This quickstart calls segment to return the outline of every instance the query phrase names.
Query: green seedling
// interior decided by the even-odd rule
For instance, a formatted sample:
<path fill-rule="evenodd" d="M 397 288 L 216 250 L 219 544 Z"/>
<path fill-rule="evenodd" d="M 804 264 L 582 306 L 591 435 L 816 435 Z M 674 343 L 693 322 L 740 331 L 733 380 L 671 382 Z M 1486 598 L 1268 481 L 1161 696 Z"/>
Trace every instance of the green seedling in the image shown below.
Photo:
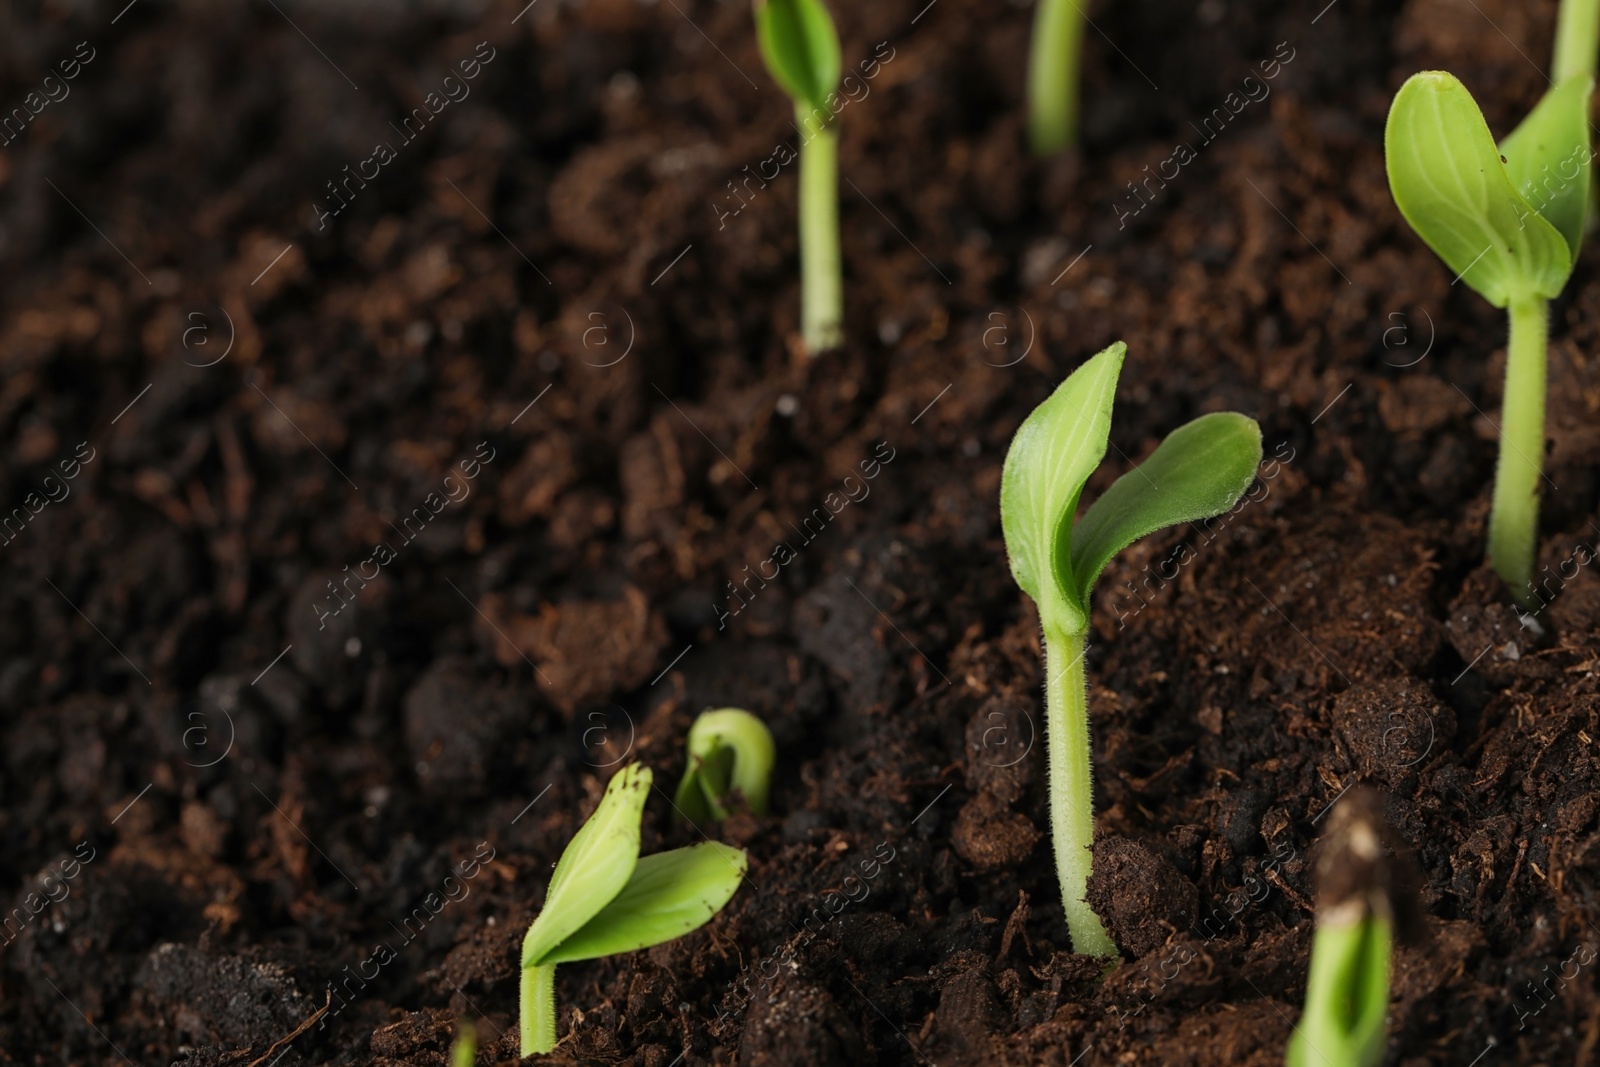
<path fill-rule="evenodd" d="M 744 851 L 712 841 L 640 857 L 640 826 L 653 775 L 636 763 L 625 768 L 612 779 L 597 809 L 567 845 L 551 878 L 543 907 L 525 935 L 521 968 L 521 1055 L 545 1054 L 555 1048 L 557 1027 L 554 977 L 557 964 L 599 958 L 650 947 L 689 933 L 704 924 L 726 904 L 740 884 L 748 862 Z"/>
<path fill-rule="evenodd" d="M 842 61 L 839 41 L 832 19 L 821 0 L 754 0 L 754 14 L 760 51 L 772 77 L 795 103 L 796 123 L 803 138 L 799 153 L 799 221 L 802 282 L 802 339 L 808 353 L 815 354 L 840 346 L 843 339 L 842 278 L 837 191 L 837 132 L 829 126 L 837 105 Z"/>
<path fill-rule="evenodd" d="M 1077 0 L 1038 0 L 1033 29 L 1027 79 L 1028 134 L 1033 151 L 1038 155 L 1050 155 L 1068 148 L 1077 137 L 1080 87 L 1080 53 L 1086 15 Z"/>
<path fill-rule="evenodd" d="M 1287 1048 L 1286 1067 L 1376 1067 L 1383 1059 L 1395 917 L 1389 863 L 1382 849 L 1382 823 L 1375 798 L 1351 793 L 1333 812 L 1317 864 L 1316 930 L 1313 941 L 1304 1012 Z"/>
<path fill-rule="evenodd" d="M 475 1029 L 471 1023 L 463 1020 L 457 1037 L 452 1046 L 451 1055 L 451 1067 L 474 1067 L 476 1056 L 476 1034 Z"/>
<path fill-rule="evenodd" d="M 730 814 L 730 793 L 740 794 L 753 814 L 767 815 L 771 772 L 776 757 L 772 735 L 761 720 L 743 709 L 727 708 L 702 712 L 688 734 L 688 759 L 685 774 L 677 790 L 674 803 L 686 818 L 696 822 L 709 818 L 724 819 Z"/>
<path fill-rule="evenodd" d="M 1093 831 L 1091 761 L 1084 658 L 1092 586 L 1113 556 L 1142 536 L 1173 525 L 1213 517 L 1233 506 L 1251 483 L 1263 452 L 1257 423 L 1238 413 L 1209 413 L 1173 431 L 1142 465 L 1119 478 L 1077 521 L 1073 521 L 1082 490 L 1107 449 L 1114 393 L 1127 347 L 1119 341 L 1080 366 L 1020 425 L 1004 462 L 1000 500 L 1003 531 L 1014 579 L 1039 607 L 1046 658 L 1045 703 L 1051 821 L 1065 916 L 1076 952 L 1113 957 L 1117 949 L 1084 897 L 1091 868 Z"/>
<path fill-rule="evenodd" d="M 1560 294 L 1573 270 L 1586 227 L 1592 179 L 1588 113 L 1600 33 L 1598 0 L 1564 0 L 1558 25 L 1554 84 L 1524 120 L 1497 146 L 1473 97 L 1459 80 L 1447 72 L 1427 71 L 1410 77 L 1393 100 L 1385 131 L 1386 166 L 1393 199 L 1412 228 L 1458 277 L 1496 307 L 1508 310 L 1509 334 L 1500 442 L 1488 536 L 1488 554 L 1495 570 L 1525 607 L 1531 606 L 1543 453 L 1548 301 Z"/>

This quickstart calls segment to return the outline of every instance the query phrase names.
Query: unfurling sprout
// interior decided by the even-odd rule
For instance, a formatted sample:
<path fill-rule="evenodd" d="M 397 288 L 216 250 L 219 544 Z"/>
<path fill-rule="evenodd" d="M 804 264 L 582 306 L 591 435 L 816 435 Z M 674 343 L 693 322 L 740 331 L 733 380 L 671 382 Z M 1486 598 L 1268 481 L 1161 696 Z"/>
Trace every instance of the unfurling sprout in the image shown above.
<path fill-rule="evenodd" d="M 1383 852 L 1381 811 L 1374 795 L 1359 790 L 1346 796 L 1332 814 L 1316 867 L 1317 896 L 1316 921 L 1304 1013 L 1290 1041 L 1286 1056 L 1286 1067 L 1376 1067 L 1383 1059 L 1390 974 L 1391 947 L 1395 932 L 1395 909 L 1390 862 Z"/>
<path fill-rule="evenodd" d="M 1260 430 L 1255 421 L 1236 413 L 1209 413 L 1173 431 L 1142 465 L 1122 476 L 1074 523 L 1079 496 L 1106 451 L 1114 394 L 1127 346 L 1119 341 L 1080 366 L 1020 425 L 1004 462 L 1000 502 L 1003 531 L 1014 579 L 1039 607 L 1046 657 L 1046 709 L 1051 821 L 1065 916 L 1076 952 L 1113 957 L 1117 950 L 1084 896 L 1091 868 L 1093 832 L 1091 761 L 1084 657 L 1092 586 L 1113 556 L 1138 538 L 1169 526 L 1216 516 L 1234 505 L 1252 482 L 1262 452 Z"/>
<path fill-rule="evenodd" d="M 1385 131 L 1386 166 L 1392 195 L 1406 221 L 1458 277 L 1496 307 L 1509 309 L 1509 335 L 1500 442 L 1488 536 L 1488 554 L 1496 572 L 1525 606 L 1533 604 L 1539 492 L 1543 455 L 1548 301 L 1560 294 L 1572 272 L 1582 242 L 1591 196 L 1592 169 L 1587 115 L 1600 37 L 1600 4 L 1595 0 L 1562 0 L 1556 46 L 1555 81 L 1537 105 L 1497 147 L 1476 102 L 1460 81 L 1447 72 L 1427 71 L 1410 77 L 1393 100 Z"/>
<path fill-rule="evenodd" d="M 557 964 L 598 958 L 650 947 L 689 933 L 704 924 L 726 904 L 740 884 L 748 861 L 744 851 L 712 841 L 640 857 L 640 825 L 652 777 L 650 770 L 636 764 L 626 767 L 611 780 L 597 809 L 566 846 L 550 881 L 544 905 L 525 936 L 521 967 L 521 1055 L 545 1054 L 555 1048 L 557 1024 L 554 977 Z"/>
<path fill-rule="evenodd" d="M 688 733 L 688 762 L 673 803 L 687 819 L 697 822 L 708 818 L 725 819 L 730 812 L 730 791 L 740 794 L 753 814 L 767 814 L 771 772 L 776 757 L 772 736 L 761 720 L 743 709 L 728 708 L 705 711 L 698 717 Z"/>
<path fill-rule="evenodd" d="M 813 355 L 839 346 L 843 341 L 842 279 L 837 192 L 837 133 L 828 125 L 838 107 L 837 89 L 841 74 L 841 50 L 833 21 L 821 0 L 754 0 L 754 14 L 760 51 L 771 76 L 795 103 L 797 125 L 803 139 L 799 154 L 799 221 L 802 282 L 801 336 L 807 352 Z"/>
<path fill-rule="evenodd" d="M 1077 0 L 1038 0 L 1033 29 L 1027 79 L 1028 133 L 1032 149 L 1036 155 L 1050 155 L 1068 148 L 1077 136 L 1080 86 L 1080 52 L 1086 15 Z"/>

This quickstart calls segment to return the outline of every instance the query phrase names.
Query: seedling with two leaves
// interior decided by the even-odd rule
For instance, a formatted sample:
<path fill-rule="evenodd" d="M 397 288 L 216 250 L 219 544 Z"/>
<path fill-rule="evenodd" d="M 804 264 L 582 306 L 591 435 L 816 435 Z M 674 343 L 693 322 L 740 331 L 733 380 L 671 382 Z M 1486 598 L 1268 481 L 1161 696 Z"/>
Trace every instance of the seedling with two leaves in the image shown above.
<path fill-rule="evenodd" d="M 1074 523 L 1082 489 L 1101 461 L 1107 448 L 1115 389 L 1127 348 L 1119 341 L 1080 366 L 1020 425 L 1003 466 L 1000 504 L 1003 531 L 1014 579 L 1038 606 L 1045 648 L 1047 741 L 1051 822 L 1066 921 L 1076 952 L 1111 957 L 1118 951 L 1085 898 L 1093 842 L 1092 774 L 1084 658 L 1092 588 L 1111 558 L 1138 538 L 1170 526 L 1212 517 L 1232 507 L 1251 484 L 1262 453 L 1260 428 L 1253 420 L 1236 413 L 1209 413 L 1173 431 L 1143 464 L 1120 478 Z"/>
<path fill-rule="evenodd" d="M 754 14 L 760 51 L 772 77 L 795 103 L 796 123 L 803 139 L 799 153 L 799 223 L 802 288 L 801 330 L 805 350 L 813 355 L 839 346 L 843 341 L 842 278 L 837 192 L 837 133 L 829 124 L 833 114 L 829 98 L 836 100 L 842 64 L 839 40 L 832 19 L 821 0 L 754 0 Z"/>
<path fill-rule="evenodd" d="M 1600 1 L 1564 0 L 1559 19 L 1553 85 L 1523 121 L 1497 146 L 1473 97 L 1459 80 L 1447 72 L 1426 71 L 1410 77 L 1393 100 L 1385 131 L 1386 166 L 1392 195 L 1406 221 L 1460 279 L 1496 307 L 1509 311 L 1509 334 L 1500 443 L 1488 537 L 1488 554 L 1495 570 L 1521 602 L 1531 606 L 1543 455 L 1548 302 L 1561 292 L 1573 270 L 1583 238 L 1593 193 L 1588 113 L 1600 36 Z"/>
<path fill-rule="evenodd" d="M 523 1057 L 552 1051 L 558 1038 L 554 974 L 558 964 L 605 957 L 657 945 L 694 931 L 721 910 L 740 885 L 748 862 L 744 851 L 711 841 L 641 857 L 640 828 L 652 777 L 650 770 L 634 763 L 612 778 L 596 811 L 567 844 L 550 882 L 543 907 L 525 935 L 521 966 L 521 1049 Z"/>
<path fill-rule="evenodd" d="M 775 747 L 771 734 L 761 719 L 737 707 L 704 711 L 691 727 L 687 740 L 688 760 L 684 774 L 673 803 L 688 820 L 726 819 L 737 795 L 754 815 L 767 814 L 771 774 L 775 759 Z"/>

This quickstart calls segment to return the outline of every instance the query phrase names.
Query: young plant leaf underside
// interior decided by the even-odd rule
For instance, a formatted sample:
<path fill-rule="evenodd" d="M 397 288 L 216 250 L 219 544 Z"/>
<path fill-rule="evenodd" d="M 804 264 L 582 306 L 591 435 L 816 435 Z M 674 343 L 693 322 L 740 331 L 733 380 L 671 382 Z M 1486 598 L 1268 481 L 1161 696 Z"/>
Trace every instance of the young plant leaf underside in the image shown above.
<path fill-rule="evenodd" d="M 1088 628 L 1088 611 L 1072 575 L 1069 540 L 1072 520 L 1083 486 L 1099 464 L 1106 450 L 1116 385 L 1127 348 L 1120 340 L 1081 365 L 1023 422 L 1012 441 L 1004 463 L 1000 500 L 1003 532 L 1013 575 L 1019 587 L 1037 603 L 1043 625 L 1063 633 L 1080 633 Z"/>
<path fill-rule="evenodd" d="M 1478 107 L 1462 82 L 1446 72 L 1424 71 L 1409 78 L 1394 99 L 1385 129 L 1386 166 L 1393 199 L 1410 225 L 1451 270 L 1494 306 L 1504 308 L 1516 298 L 1554 298 L 1564 286 L 1573 259 L 1563 235 L 1531 206 L 1514 185 Z"/>
<path fill-rule="evenodd" d="M 1545 92 L 1539 103 L 1499 145 L 1508 176 L 1523 198 L 1560 232 L 1569 249 L 1569 264 L 1575 261 L 1581 244 L 1590 200 L 1591 166 L 1588 108 L 1594 79 L 1578 75 Z"/>
<path fill-rule="evenodd" d="M 593 959 L 655 946 L 699 928 L 727 903 L 739 886 L 748 864 L 745 851 L 716 842 L 703 843 L 641 857 L 625 887 L 582 927 L 550 951 L 540 962 L 554 964 Z"/>
<path fill-rule="evenodd" d="M 790 97 L 814 110 L 826 110 L 826 98 L 837 89 L 841 74 L 842 59 L 840 45 L 832 19 L 821 0 L 755 0 L 754 12 L 759 47 L 769 72 Z"/>
<path fill-rule="evenodd" d="M 545 903 L 524 939 L 522 966 L 526 968 L 548 962 L 546 957 L 605 908 L 627 886 L 639 860 L 641 820 L 652 778 L 651 770 L 633 763 L 613 777 L 597 809 L 573 837 L 560 858 L 546 894 Z"/>
<path fill-rule="evenodd" d="M 1262 454 L 1261 431 L 1256 421 L 1232 411 L 1204 415 L 1170 433 L 1143 464 L 1119 478 L 1085 513 L 1071 531 L 1071 572 L 1078 584 L 1077 595 L 1085 604 L 1098 577 L 1112 557 L 1137 539 L 1164 528 L 1215 516 L 1232 507 L 1252 482 Z"/>

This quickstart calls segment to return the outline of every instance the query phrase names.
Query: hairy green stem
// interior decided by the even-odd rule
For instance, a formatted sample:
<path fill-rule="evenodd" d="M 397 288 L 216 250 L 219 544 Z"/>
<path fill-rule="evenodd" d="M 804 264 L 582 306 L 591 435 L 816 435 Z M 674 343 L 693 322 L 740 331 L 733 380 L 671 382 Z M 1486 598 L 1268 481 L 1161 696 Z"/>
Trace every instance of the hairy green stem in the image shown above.
<path fill-rule="evenodd" d="M 1076 137 L 1078 124 L 1079 62 L 1086 15 L 1077 0 L 1038 0 L 1032 36 L 1028 73 L 1028 129 L 1032 150 L 1039 155 L 1049 155 L 1069 147 Z"/>
<path fill-rule="evenodd" d="M 1091 872 L 1094 829 L 1091 749 L 1087 705 L 1087 682 L 1084 664 L 1085 634 L 1055 634 L 1045 629 L 1046 708 L 1050 806 L 1053 841 L 1065 917 L 1075 952 L 1103 957 L 1115 957 L 1118 951 L 1100 920 L 1085 899 L 1086 883 Z"/>
<path fill-rule="evenodd" d="M 1559 12 L 1553 64 L 1553 82 L 1559 84 L 1573 76 L 1593 76 L 1596 71 L 1597 51 L 1600 51 L 1600 0 L 1562 0 Z"/>
<path fill-rule="evenodd" d="M 1515 299 L 1509 307 L 1510 323 L 1500 445 L 1488 537 L 1489 555 L 1496 573 L 1507 583 L 1515 597 L 1526 606 L 1533 606 L 1534 596 L 1532 581 L 1537 545 L 1538 497 L 1544 447 L 1544 413 L 1546 384 L 1547 306 L 1543 299 L 1532 297 Z"/>
<path fill-rule="evenodd" d="M 548 964 L 522 968 L 520 988 L 520 1009 L 521 1055 L 525 1057 L 547 1053 L 554 1049 L 557 1039 L 556 995 L 554 981 L 556 965 Z"/>
<path fill-rule="evenodd" d="M 799 212 L 802 289 L 801 331 L 807 352 L 813 355 L 839 346 L 843 341 L 842 278 L 837 188 L 837 131 L 821 127 L 813 112 L 797 106 L 797 121 L 809 138 L 800 146 L 799 177 Z"/>

